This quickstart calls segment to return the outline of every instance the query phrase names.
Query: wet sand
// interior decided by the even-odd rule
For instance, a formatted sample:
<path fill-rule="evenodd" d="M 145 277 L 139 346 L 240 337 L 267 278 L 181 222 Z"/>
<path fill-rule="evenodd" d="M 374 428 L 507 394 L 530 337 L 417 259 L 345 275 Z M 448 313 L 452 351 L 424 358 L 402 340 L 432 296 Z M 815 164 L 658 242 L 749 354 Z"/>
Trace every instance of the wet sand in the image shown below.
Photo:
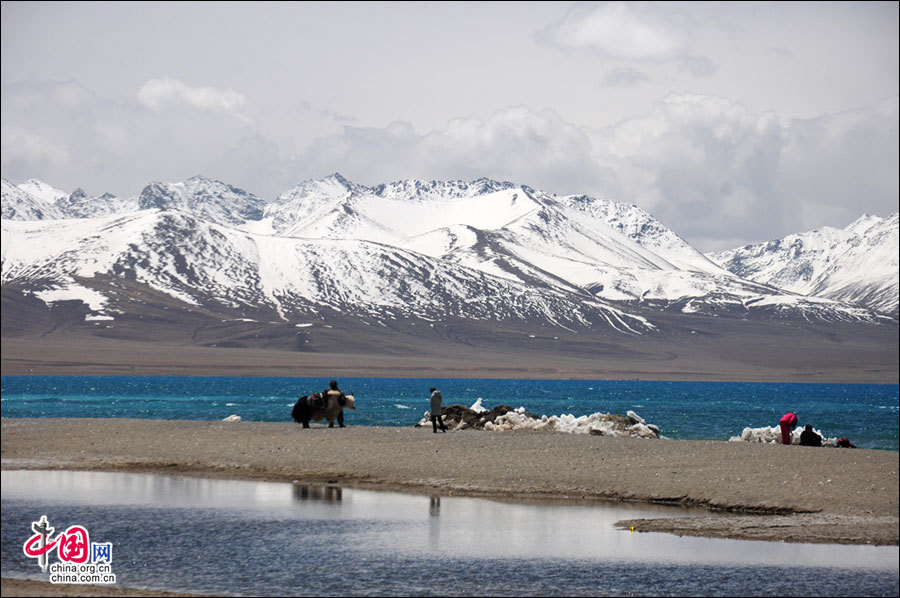
<path fill-rule="evenodd" d="M 342 429 L 314 425 L 310 430 L 293 423 L 182 421 L 118 419 L 7 419 L 2 419 L 2 469 L 57 469 L 149 472 L 226 478 L 339 484 L 348 487 L 477 496 L 602 501 L 610 500 L 693 505 L 743 514 L 735 517 L 653 519 L 620 523 L 641 530 L 702 536 L 796 542 L 898 545 L 898 452 L 802 447 L 719 441 L 648 440 L 523 430 L 504 433 L 470 429 L 433 435 L 430 428 L 350 427 Z"/>

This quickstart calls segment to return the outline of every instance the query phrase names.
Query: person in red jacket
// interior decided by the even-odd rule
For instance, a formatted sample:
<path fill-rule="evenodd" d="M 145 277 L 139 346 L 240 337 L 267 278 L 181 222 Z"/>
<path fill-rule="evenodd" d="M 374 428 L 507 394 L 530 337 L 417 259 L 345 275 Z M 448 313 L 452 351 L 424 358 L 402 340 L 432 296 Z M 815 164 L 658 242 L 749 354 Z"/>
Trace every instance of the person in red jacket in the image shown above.
<path fill-rule="evenodd" d="M 781 430 L 782 440 L 782 444 L 787 445 L 791 445 L 791 431 L 797 426 L 798 418 L 794 413 L 789 412 L 782 417 L 779 423 Z"/>

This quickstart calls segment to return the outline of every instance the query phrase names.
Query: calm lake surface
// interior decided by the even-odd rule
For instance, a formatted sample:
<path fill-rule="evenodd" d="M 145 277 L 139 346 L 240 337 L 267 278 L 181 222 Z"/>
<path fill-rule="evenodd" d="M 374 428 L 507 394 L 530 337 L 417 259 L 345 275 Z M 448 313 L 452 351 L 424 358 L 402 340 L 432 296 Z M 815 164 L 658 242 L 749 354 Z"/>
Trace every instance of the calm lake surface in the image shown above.
<path fill-rule="evenodd" d="M 111 568 L 119 586 L 229 595 L 506 595 L 639 595 L 896 596 L 898 592 L 898 548 L 780 543 L 693 538 L 615 529 L 615 520 L 654 516 L 691 516 L 705 512 L 666 507 L 518 502 L 444 496 L 424 496 L 329 487 L 105 472 L 2 471 L 2 576 L 48 580 L 35 559 L 24 556 L 23 543 L 32 535 L 31 524 L 44 515 L 57 532 L 76 524 L 88 529 L 91 541 L 113 543 Z"/>
<path fill-rule="evenodd" d="M 810 423 L 827 437 L 848 437 L 858 447 L 897 451 L 900 422 L 900 385 L 613 381 L 367 378 L 340 378 L 340 389 L 355 394 L 358 410 L 346 413 L 347 425 L 412 426 L 421 419 L 428 407 L 429 387 L 436 386 L 442 389 L 445 405 L 459 403 L 469 406 L 480 398 L 487 409 L 500 404 L 547 416 L 571 414 L 577 417 L 598 413 L 626 413 L 629 409 L 661 429 L 663 436 L 674 439 L 726 440 L 741 433 L 745 427 L 775 426 L 787 410 L 798 414 L 801 426 Z M 2 417 L 121 417 L 151 419 L 219 420 L 234 414 L 246 421 L 290 421 L 290 411 L 297 397 L 326 389 L 329 379 L 320 378 L 54 376 L 3 376 L 0 385 Z"/>

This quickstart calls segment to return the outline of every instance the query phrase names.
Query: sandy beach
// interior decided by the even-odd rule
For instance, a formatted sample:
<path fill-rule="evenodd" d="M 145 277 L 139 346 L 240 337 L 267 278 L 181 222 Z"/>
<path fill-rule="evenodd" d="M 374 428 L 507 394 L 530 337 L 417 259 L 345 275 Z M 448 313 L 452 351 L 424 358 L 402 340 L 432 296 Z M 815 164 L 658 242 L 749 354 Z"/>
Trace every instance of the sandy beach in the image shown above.
<path fill-rule="evenodd" d="M 743 515 L 725 518 L 675 518 L 620 522 L 639 531 L 657 531 L 700 536 L 795 542 L 898 545 L 898 452 L 802 447 L 719 441 L 652 440 L 530 431 L 497 432 L 466 430 L 434 435 L 429 428 L 352 427 L 330 429 L 318 425 L 306 430 L 294 423 L 179 421 L 119 419 L 2 419 L 2 468 L 128 471 L 261 480 L 337 484 L 349 487 L 491 497 L 668 503 L 728 510 Z"/>
<path fill-rule="evenodd" d="M 38 597 L 51 596 L 60 597 L 81 596 L 124 597 L 138 597 L 143 596 L 166 597 L 193 596 L 197 595 L 162 591 L 152 591 L 114 586 L 75 585 L 69 584 L 53 584 L 48 582 L 10 578 L 2 578 L 2 591 L 0 595 L 12 597 Z"/>
<path fill-rule="evenodd" d="M 559 500 L 575 503 L 617 501 L 682 504 L 734 512 L 733 516 L 648 519 L 617 522 L 620 527 L 634 527 L 637 532 L 664 532 L 682 535 L 791 542 L 898 545 L 898 452 L 802 447 L 719 441 L 652 440 L 525 430 L 498 432 L 471 429 L 434 435 L 429 428 L 352 427 L 330 429 L 318 424 L 307 430 L 294 423 L 183 421 L 116 419 L 3 419 L 2 424 L 2 468 L 122 471 L 287 482 L 321 483 L 348 487 L 460 496 Z M 3 578 L 2 596 L 177 596 L 182 594 L 107 586 L 52 585 L 47 582 Z"/>

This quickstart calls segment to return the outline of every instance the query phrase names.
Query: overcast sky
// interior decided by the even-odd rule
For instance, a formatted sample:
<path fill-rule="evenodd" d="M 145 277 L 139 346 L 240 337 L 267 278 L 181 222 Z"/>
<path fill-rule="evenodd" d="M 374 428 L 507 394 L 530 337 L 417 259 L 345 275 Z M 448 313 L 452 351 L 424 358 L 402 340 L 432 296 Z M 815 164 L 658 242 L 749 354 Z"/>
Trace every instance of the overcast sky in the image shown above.
<path fill-rule="evenodd" d="M 471 180 L 482 177 L 515 182 L 558 194 L 581 193 L 640 205 L 702 251 L 730 248 L 824 226 L 844 227 L 864 213 L 886 216 L 898 210 L 898 3 L 680 3 L 523 3 L 6 2 L 2 10 L 2 177 L 16 184 L 35 177 L 67 192 L 81 186 L 90 195 L 136 196 L 149 181 L 177 182 L 202 173 L 270 200 L 301 181 L 337 173 L 369 186 L 401 179 Z"/>

